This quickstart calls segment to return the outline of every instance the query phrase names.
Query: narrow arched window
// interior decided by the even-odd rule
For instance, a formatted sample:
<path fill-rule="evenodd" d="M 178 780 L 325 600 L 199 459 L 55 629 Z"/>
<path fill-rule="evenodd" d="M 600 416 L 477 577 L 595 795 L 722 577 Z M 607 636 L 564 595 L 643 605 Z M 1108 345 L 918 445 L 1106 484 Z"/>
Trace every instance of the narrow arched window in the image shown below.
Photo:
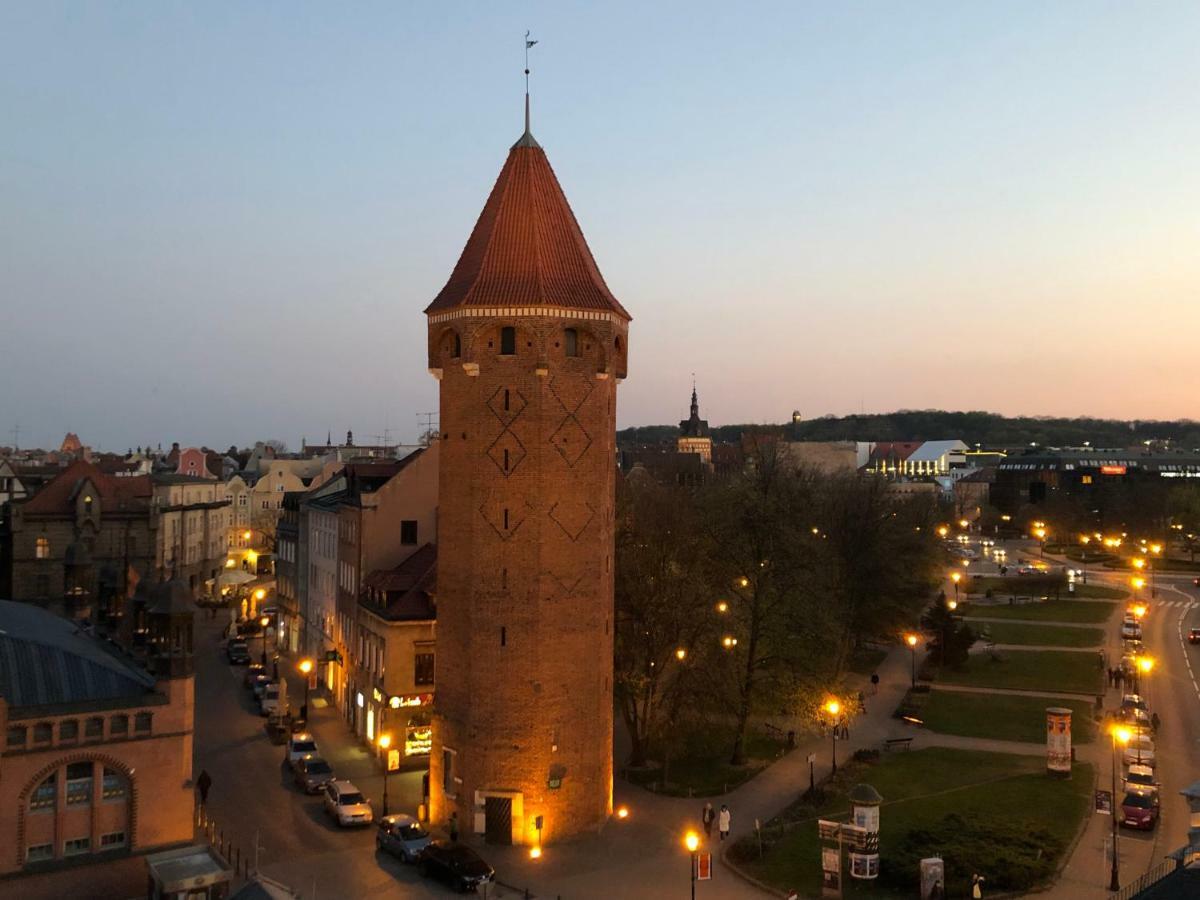
<path fill-rule="evenodd" d="M 515 355 L 515 327 L 508 326 L 501 329 L 501 346 L 500 351 L 501 355 Z"/>
<path fill-rule="evenodd" d="M 461 337 L 456 333 L 453 337 L 453 358 L 459 358 L 461 355 Z"/>
<path fill-rule="evenodd" d="M 579 355 L 577 330 L 573 328 L 564 329 L 565 356 L 570 357 L 578 357 Z"/>

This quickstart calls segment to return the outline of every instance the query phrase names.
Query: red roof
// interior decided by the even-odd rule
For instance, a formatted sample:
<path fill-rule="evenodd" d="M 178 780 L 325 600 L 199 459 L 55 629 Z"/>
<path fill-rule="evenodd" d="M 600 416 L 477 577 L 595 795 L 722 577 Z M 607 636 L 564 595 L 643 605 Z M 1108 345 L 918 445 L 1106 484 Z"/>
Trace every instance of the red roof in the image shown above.
<path fill-rule="evenodd" d="M 94 486 L 102 501 L 118 508 L 128 508 L 143 504 L 152 496 L 153 490 L 149 476 L 116 477 L 106 474 L 93 464 L 83 460 L 77 460 L 49 481 L 31 498 L 22 504 L 23 511 L 31 514 L 72 512 L 76 491 L 84 480 L 89 480 Z"/>
<path fill-rule="evenodd" d="M 881 442 L 877 443 L 871 453 L 871 460 L 893 458 L 900 461 L 906 460 L 920 447 L 922 442 Z"/>
<path fill-rule="evenodd" d="M 528 134 L 513 147 L 449 280 L 425 312 L 436 313 L 460 307 L 543 306 L 610 311 L 631 318 L 609 290 L 543 149 Z"/>

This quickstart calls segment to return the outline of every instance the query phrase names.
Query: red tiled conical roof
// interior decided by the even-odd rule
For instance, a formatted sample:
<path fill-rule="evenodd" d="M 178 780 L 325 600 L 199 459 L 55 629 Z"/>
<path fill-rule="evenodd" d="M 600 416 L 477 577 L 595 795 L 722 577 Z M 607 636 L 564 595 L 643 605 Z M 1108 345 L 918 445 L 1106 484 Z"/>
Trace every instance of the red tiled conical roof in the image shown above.
<path fill-rule="evenodd" d="M 629 315 L 608 289 L 543 149 L 526 133 L 512 149 L 447 284 L 424 312 L 437 313 L 463 307 L 546 306 L 614 312 L 628 320 Z"/>

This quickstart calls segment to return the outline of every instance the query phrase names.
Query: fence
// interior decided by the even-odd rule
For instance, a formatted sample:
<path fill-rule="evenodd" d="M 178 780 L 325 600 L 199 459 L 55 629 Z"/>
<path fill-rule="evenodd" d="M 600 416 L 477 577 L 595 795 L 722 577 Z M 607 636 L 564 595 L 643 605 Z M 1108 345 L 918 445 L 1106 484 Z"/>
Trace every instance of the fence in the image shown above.
<path fill-rule="evenodd" d="M 1111 895 L 1111 900 L 1129 900 L 1145 889 L 1155 884 L 1172 873 L 1181 865 L 1180 861 L 1173 859 L 1168 859 L 1125 886 L 1115 894 Z"/>
<path fill-rule="evenodd" d="M 234 870 L 235 877 L 246 878 L 250 876 L 249 867 L 251 863 L 249 854 L 243 856 L 240 846 L 235 844 L 231 838 L 226 838 L 223 832 L 208 814 L 206 806 L 198 804 L 196 808 L 195 821 L 196 827 L 201 830 L 206 840 Z"/>

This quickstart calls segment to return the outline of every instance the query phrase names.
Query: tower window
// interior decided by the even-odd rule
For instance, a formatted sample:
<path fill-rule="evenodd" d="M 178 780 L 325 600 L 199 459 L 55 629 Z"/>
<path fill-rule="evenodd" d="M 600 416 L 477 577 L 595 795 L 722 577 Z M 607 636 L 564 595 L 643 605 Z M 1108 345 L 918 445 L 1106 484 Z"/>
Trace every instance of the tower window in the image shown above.
<path fill-rule="evenodd" d="M 505 449 L 503 452 L 503 468 L 505 472 L 509 472 L 509 450 Z"/>
<path fill-rule="evenodd" d="M 461 337 L 456 333 L 453 337 L 453 358 L 459 358 L 461 355 Z"/>
<path fill-rule="evenodd" d="M 506 412 L 510 410 L 510 393 L 509 389 L 505 389 L 504 394 L 503 407 Z"/>
<path fill-rule="evenodd" d="M 578 338 L 578 331 L 572 327 L 564 330 L 565 351 L 565 355 L 569 357 L 579 357 Z"/>
<path fill-rule="evenodd" d="M 503 511 L 503 526 L 506 531 L 509 527 L 509 511 L 506 507 Z"/>
<path fill-rule="evenodd" d="M 511 326 L 501 328 L 501 346 L 500 351 L 501 355 L 515 355 L 515 328 Z"/>
<path fill-rule="evenodd" d="M 501 625 L 500 634 L 500 642 L 501 646 L 506 646 L 506 627 Z"/>

